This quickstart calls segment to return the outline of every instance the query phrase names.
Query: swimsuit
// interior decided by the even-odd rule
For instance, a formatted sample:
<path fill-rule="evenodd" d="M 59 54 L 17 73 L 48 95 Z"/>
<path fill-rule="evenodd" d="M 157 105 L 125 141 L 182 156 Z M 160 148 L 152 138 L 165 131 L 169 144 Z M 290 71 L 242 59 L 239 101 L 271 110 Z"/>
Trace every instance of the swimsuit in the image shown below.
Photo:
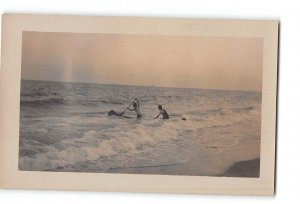
<path fill-rule="evenodd" d="M 163 110 L 160 110 L 160 113 L 163 117 L 163 119 L 169 119 L 169 116 L 165 109 L 161 109 Z"/>
<path fill-rule="evenodd" d="M 137 107 L 136 106 L 135 111 L 137 115 L 137 118 L 142 118 L 142 115 L 139 107 Z"/>

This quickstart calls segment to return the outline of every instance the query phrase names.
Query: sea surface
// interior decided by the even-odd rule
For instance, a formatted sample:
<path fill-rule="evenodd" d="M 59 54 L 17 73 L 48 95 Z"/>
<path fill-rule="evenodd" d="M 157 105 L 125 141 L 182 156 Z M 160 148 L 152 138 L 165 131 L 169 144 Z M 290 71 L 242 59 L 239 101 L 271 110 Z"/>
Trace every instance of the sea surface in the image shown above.
<path fill-rule="evenodd" d="M 238 145 L 248 141 L 260 140 L 261 100 L 261 92 L 232 91 L 177 88 L 150 87 L 59 82 L 22 80 L 21 84 L 19 158 L 19 169 L 27 171 L 57 171 L 80 172 L 108 172 L 115 170 L 122 173 L 122 169 L 167 166 L 174 166 L 190 162 L 196 158 L 207 158 L 216 155 L 221 155 Z M 114 116 L 108 117 L 107 112 L 112 109 L 121 113 L 135 98 L 139 99 L 143 119 L 136 119 L 135 112 L 126 111 L 123 117 Z M 160 111 L 156 108 L 160 103 L 170 116 L 170 120 L 153 119 Z M 184 171 L 178 174 L 186 175 Z"/>

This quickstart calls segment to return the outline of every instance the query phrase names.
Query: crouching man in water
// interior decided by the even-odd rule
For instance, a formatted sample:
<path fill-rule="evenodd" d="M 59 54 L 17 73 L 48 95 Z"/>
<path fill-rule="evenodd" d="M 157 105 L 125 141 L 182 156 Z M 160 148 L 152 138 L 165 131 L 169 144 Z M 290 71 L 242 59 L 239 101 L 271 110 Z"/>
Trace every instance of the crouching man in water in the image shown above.
<path fill-rule="evenodd" d="M 133 105 L 133 109 L 130 109 L 130 107 L 126 108 L 131 111 L 135 111 L 137 115 L 137 119 L 143 118 L 142 117 L 142 115 L 140 109 L 140 105 L 137 99 L 135 98 Z"/>
<path fill-rule="evenodd" d="M 160 112 L 159 113 L 155 118 L 156 120 L 161 114 L 163 116 L 162 119 L 169 119 L 169 116 L 166 110 L 162 108 L 162 105 L 158 105 L 158 108 Z"/>

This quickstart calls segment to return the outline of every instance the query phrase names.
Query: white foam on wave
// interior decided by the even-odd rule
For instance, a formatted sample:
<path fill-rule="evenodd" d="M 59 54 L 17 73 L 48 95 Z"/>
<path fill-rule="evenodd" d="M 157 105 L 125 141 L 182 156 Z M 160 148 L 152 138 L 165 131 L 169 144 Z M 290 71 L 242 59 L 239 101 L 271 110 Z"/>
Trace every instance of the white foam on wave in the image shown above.
<path fill-rule="evenodd" d="M 48 146 L 44 148 L 44 153 L 37 154 L 32 157 L 25 156 L 20 158 L 20 168 L 24 170 L 30 169 L 41 170 L 49 170 L 58 168 L 77 163 L 96 160 L 102 157 L 107 157 L 130 151 L 130 154 L 136 154 L 139 152 L 136 148 L 143 146 L 151 146 L 170 141 L 178 137 L 178 127 L 176 130 L 173 125 L 171 129 L 169 124 L 156 127 L 149 128 L 147 123 L 145 124 L 137 124 L 132 128 L 130 128 L 125 124 L 106 129 L 100 130 L 101 131 L 90 130 L 84 133 L 81 138 L 68 139 L 64 140 L 59 144 L 66 149 L 61 150 Z"/>
<path fill-rule="evenodd" d="M 135 152 L 137 147 L 148 145 L 155 145 L 159 143 L 169 141 L 176 138 L 178 135 L 178 129 L 171 129 L 166 126 L 155 128 L 150 128 L 143 124 L 138 124 L 133 128 L 129 128 L 123 125 L 113 128 L 97 131 L 92 130 L 85 133 L 83 137 L 71 142 L 85 143 L 85 145 L 81 148 L 87 155 L 90 160 L 94 160 L 100 157 L 105 156 L 109 156 L 117 154 L 121 152 L 126 152 L 130 151 Z M 109 139 L 103 139 L 104 134 Z M 90 146 L 91 142 L 96 145 Z"/>
<path fill-rule="evenodd" d="M 190 145 L 193 145 L 193 141 L 200 137 L 197 143 L 198 148 L 218 148 L 218 152 L 223 151 L 237 144 L 241 135 L 239 134 L 226 133 L 225 129 L 223 133 L 213 131 L 217 127 L 224 127 L 235 125 L 242 121 L 252 120 L 257 115 L 248 113 L 230 112 L 227 109 L 222 111 L 226 114 L 211 115 L 204 117 L 199 121 L 194 118 L 190 118 L 184 121 L 177 119 L 167 121 L 161 120 L 125 120 L 101 119 L 107 121 L 104 123 L 116 123 L 107 128 L 96 130 L 89 130 L 83 133 L 81 137 L 66 139 L 60 142 L 60 148 L 59 149 L 54 146 L 45 146 L 43 153 L 36 154 L 32 157 L 28 156 L 20 157 L 20 169 L 25 170 L 35 169 L 36 170 L 49 170 L 61 168 L 79 163 L 93 162 L 103 157 L 111 157 L 121 155 L 137 156 L 142 152 L 138 149 L 141 147 L 153 147 L 158 146 L 164 143 L 176 144 L 186 140 L 190 140 Z M 173 152 L 172 158 L 167 158 L 172 162 L 176 161 L 177 152 Z M 105 166 L 106 169 L 112 166 Z M 203 132 L 198 132 L 201 130 L 206 130 Z M 166 163 L 168 161 L 161 159 Z M 192 147 L 186 146 L 187 149 Z"/>

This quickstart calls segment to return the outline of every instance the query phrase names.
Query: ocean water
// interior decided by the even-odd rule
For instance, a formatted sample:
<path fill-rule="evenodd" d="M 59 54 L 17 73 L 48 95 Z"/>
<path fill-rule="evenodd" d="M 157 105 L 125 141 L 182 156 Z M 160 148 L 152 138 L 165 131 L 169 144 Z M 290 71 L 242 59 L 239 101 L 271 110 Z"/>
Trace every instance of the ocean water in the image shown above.
<path fill-rule="evenodd" d="M 225 155 L 228 150 L 246 141 L 260 140 L 261 92 L 230 91 L 175 88 L 147 87 L 77 83 L 21 80 L 21 99 L 19 153 L 19 169 L 27 171 L 57 171 L 80 172 L 109 172 L 115 169 L 122 173 L 122 169 L 167 166 L 174 166 L 194 161 L 191 159 L 212 157 L 214 155 Z M 107 112 L 112 109 L 118 112 L 122 111 L 131 103 L 134 98 L 138 98 L 143 118 L 138 121 L 134 112 L 126 111 L 124 117 L 113 116 L 108 117 Z M 158 103 L 166 109 L 170 116 L 170 120 L 153 119 L 159 112 L 157 108 Z M 178 174 L 186 175 L 184 171 Z M 256 129 L 255 133 L 251 129 Z"/>

